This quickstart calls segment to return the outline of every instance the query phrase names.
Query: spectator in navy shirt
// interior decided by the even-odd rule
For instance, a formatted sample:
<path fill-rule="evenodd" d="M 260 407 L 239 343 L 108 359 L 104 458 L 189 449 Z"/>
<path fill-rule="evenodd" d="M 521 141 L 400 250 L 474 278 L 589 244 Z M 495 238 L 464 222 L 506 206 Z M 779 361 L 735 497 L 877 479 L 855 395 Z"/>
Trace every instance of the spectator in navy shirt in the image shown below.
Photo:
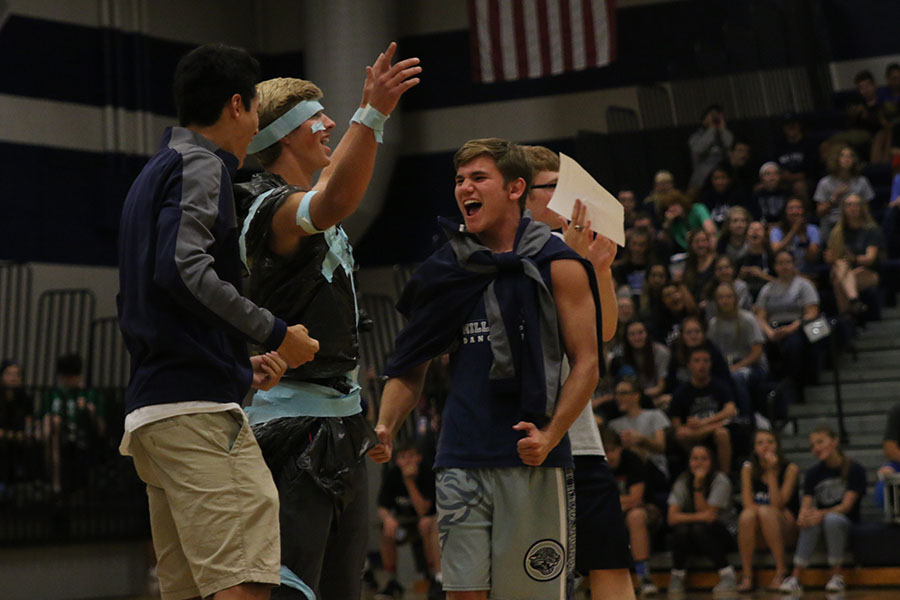
<path fill-rule="evenodd" d="M 797 544 L 792 575 L 782 583 L 779 590 L 789 593 L 803 592 L 799 580 L 811 557 L 821 534 L 824 530 L 829 565 L 832 569 L 832 575 L 825 588 L 829 592 L 842 592 L 845 588 L 841 567 L 846 548 L 851 524 L 859 521 L 860 511 L 860 501 L 866 490 L 866 473 L 862 465 L 846 457 L 841 451 L 836 433 L 829 426 L 819 426 L 810 435 L 810 443 L 813 453 L 819 462 L 809 469 L 804 477 L 803 496 L 797 522 L 800 532 Z"/>
<path fill-rule="evenodd" d="M 712 363 L 709 350 L 698 346 L 689 352 L 688 367 L 691 377 L 687 383 L 681 385 L 674 393 L 669 411 L 677 439 L 687 449 L 699 443 L 715 444 L 721 470 L 726 473 L 730 471 L 732 453 L 731 434 L 726 426 L 738 413 L 731 388 L 726 382 L 712 378 L 710 373 Z"/>

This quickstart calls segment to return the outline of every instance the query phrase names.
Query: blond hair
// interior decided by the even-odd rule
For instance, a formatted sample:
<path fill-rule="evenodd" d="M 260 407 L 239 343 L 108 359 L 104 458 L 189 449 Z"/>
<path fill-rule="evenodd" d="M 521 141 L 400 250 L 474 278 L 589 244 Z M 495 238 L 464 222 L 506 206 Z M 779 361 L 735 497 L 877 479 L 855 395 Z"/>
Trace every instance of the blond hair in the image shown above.
<path fill-rule="evenodd" d="M 551 150 L 543 146 L 531 146 L 523 145 L 522 148 L 531 167 L 533 177 L 543 171 L 558 172 L 560 168 L 560 160 L 558 155 Z"/>
<path fill-rule="evenodd" d="M 323 95 L 322 90 L 310 81 L 293 78 L 274 78 L 262 82 L 257 85 L 257 95 L 259 99 L 259 129 L 262 130 L 283 115 L 301 101 L 320 99 Z M 269 168 L 281 155 L 281 143 L 276 143 L 254 154 L 264 168 Z"/>

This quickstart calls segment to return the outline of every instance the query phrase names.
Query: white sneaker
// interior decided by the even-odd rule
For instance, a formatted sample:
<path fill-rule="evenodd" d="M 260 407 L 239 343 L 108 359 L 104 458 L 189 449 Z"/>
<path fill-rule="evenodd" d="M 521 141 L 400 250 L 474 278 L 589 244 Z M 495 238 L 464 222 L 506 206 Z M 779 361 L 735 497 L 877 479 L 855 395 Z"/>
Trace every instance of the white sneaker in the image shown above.
<path fill-rule="evenodd" d="M 713 593 L 714 597 L 734 597 L 737 592 L 737 584 L 734 572 L 730 572 L 720 576 L 720 581 L 713 589 Z"/>
<path fill-rule="evenodd" d="M 826 585 L 824 589 L 828 592 L 843 592 L 846 587 L 843 576 L 840 574 L 834 574 L 830 579 Z"/>
<path fill-rule="evenodd" d="M 668 589 L 668 595 L 673 596 L 680 596 L 685 594 L 685 579 L 683 575 L 671 574 Z"/>
<path fill-rule="evenodd" d="M 802 593 L 803 589 L 797 578 L 792 576 L 787 576 L 778 588 L 778 592 L 779 591 L 783 593 L 793 594 L 797 594 Z"/>
<path fill-rule="evenodd" d="M 653 595 L 658 593 L 658 587 L 654 583 L 648 576 L 643 578 L 639 578 L 639 591 L 642 596 L 646 596 Z"/>

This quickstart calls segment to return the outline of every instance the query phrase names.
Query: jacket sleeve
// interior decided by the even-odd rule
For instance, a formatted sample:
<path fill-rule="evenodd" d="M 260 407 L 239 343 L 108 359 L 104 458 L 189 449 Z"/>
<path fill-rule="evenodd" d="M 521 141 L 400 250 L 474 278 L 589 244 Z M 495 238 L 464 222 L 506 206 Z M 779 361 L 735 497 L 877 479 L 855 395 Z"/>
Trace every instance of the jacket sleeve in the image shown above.
<path fill-rule="evenodd" d="M 174 301 L 214 326 L 236 333 L 268 349 L 277 349 L 286 334 L 286 324 L 241 295 L 234 285 L 221 279 L 214 268 L 215 258 L 210 252 L 211 248 L 222 241 L 215 238 L 213 230 L 220 215 L 219 201 L 223 183 L 223 167 L 216 156 L 200 152 L 192 152 L 184 155 L 182 173 L 174 175 L 161 206 L 157 222 L 157 255 L 155 259 L 154 283 L 166 291 Z"/>

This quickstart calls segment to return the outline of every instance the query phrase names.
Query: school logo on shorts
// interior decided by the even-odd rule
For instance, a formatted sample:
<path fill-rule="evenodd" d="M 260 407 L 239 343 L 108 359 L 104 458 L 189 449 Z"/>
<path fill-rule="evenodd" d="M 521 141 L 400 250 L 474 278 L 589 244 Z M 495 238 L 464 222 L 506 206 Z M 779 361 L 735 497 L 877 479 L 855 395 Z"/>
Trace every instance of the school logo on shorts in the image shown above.
<path fill-rule="evenodd" d="M 524 568 L 529 577 L 540 582 L 549 581 L 556 578 L 563 572 L 565 565 L 565 552 L 560 543 L 551 539 L 544 539 L 533 544 L 526 553 L 524 563 Z"/>

